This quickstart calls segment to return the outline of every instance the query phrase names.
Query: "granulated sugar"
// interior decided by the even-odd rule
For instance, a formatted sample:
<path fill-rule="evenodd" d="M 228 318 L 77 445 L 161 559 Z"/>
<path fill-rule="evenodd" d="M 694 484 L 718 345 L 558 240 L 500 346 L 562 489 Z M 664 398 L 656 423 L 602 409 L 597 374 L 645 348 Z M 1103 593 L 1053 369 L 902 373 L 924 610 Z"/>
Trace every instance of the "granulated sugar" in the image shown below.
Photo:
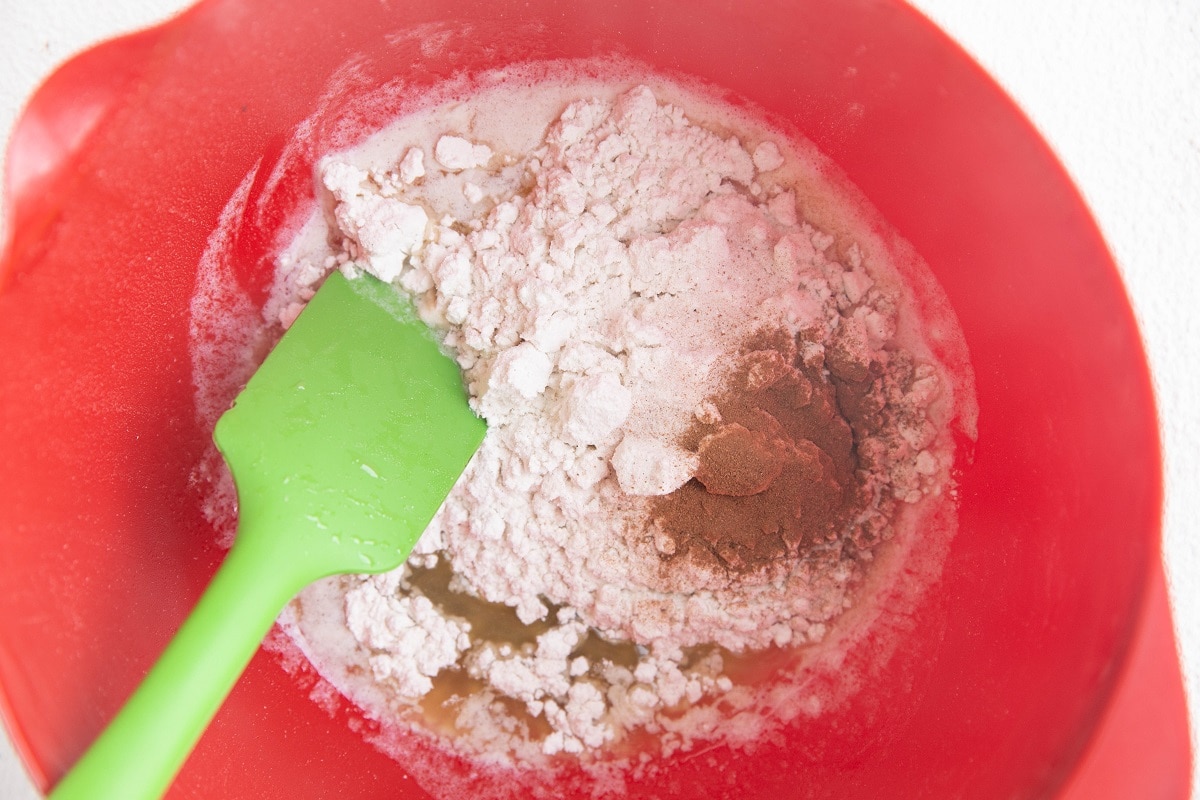
<path fill-rule="evenodd" d="M 322 208 L 283 256 L 266 316 L 287 326 L 330 269 L 371 272 L 411 297 L 463 369 L 473 407 L 490 425 L 486 441 L 404 567 L 390 574 L 333 578 L 303 593 L 289 611 L 287 629 L 318 669 L 373 716 L 418 733 L 467 758 L 536 768 L 568 753 L 607 771 L 652 746 L 665 755 L 714 738 L 743 743 L 837 698 L 782 693 L 766 679 L 796 669 L 874 618 L 866 611 L 922 550 L 918 529 L 948 501 L 953 453 L 950 422 L 970 408 L 969 383 L 952 379 L 924 338 L 912 291 L 866 224 L 845 213 L 813 154 L 769 128 L 659 78 L 526 82 L 515 74 L 468 98 L 412 113 L 359 148 L 321 161 Z M 934 319 L 941 340 L 958 336 L 951 317 Z M 929 535 L 928 554 L 944 548 L 945 528 Z"/>

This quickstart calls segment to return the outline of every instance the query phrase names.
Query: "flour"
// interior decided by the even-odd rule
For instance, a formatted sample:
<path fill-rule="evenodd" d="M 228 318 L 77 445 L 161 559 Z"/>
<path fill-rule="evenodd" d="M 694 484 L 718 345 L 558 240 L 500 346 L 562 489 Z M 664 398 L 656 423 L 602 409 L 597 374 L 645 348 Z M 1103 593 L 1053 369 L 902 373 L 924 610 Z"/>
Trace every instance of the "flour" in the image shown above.
<path fill-rule="evenodd" d="M 691 123 L 678 107 L 659 103 L 647 87 L 636 87 L 614 98 L 575 101 L 551 124 L 539 149 L 509 157 L 520 165 L 519 180 L 473 215 L 459 216 L 414 182 L 429 177 L 419 148 L 408 147 L 395 172 L 363 169 L 337 157 L 322 164 L 322 181 L 333 198 L 343 269 L 369 271 L 416 297 L 424 320 L 444 332 L 464 371 L 475 410 L 489 422 L 489 437 L 417 548 L 415 565 L 450 564 L 456 591 L 514 609 L 521 624 L 550 626 L 529 644 L 498 644 L 453 613 L 442 616 L 412 582 L 412 569 L 358 580 L 346 594 L 346 623 L 366 649 L 375 678 L 414 702 L 429 692 L 440 670 L 461 670 L 499 697 L 514 699 L 550 732 L 540 739 L 542 753 L 579 752 L 612 742 L 684 700 L 693 704 L 730 687 L 718 669 L 690 670 L 684 649 L 717 645 L 733 653 L 819 641 L 848 600 L 861 565 L 844 555 L 844 535 L 789 553 L 786 546 L 752 571 L 741 570 L 736 545 L 714 543 L 709 551 L 665 529 L 646 499 L 672 495 L 698 476 L 711 493 L 749 495 L 764 492 L 784 468 L 777 458 L 744 485 L 702 472 L 702 456 L 733 448 L 732 464 L 755 460 L 737 447 L 756 447 L 760 461 L 772 452 L 765 434 L 727 424 L 690 449 L 680 444 L 697 420 L 720 424 L 719 396 L 747 339 L 763 329 L 806 338 L 809 359 L 827 360 L 849 376 L 867 369 L 894 333 L 895 298 L 878 290 L 853 247 L 846 265 L 829 253 L 834 240 L 798 219 L 793 193 L 763 190 L 757 179 L 785 165 L 778 144 L 763 140 L 750 152 L 740 141 Z M 891 469 L 881 489 L 908 503 L 939 490 L 949 465 L 946 453 L 928 449 L 938 433 L 922 412 L 942 388 L 931 369 L 908 402 L 917 428 L 883 445 L 878 455 Z M 437 138 L 432 155 L 443 180 L 465 173 L 460 190 L 472 205 L 482 202 L 481 174 L 497 155 L 489 145 L 446 133 Z M 607 640 L 638 646 L 632 670 L 583 654 L 588 630 Z M 889 497 L 856 504 L 860 527 L 887 527 Z M 771 349 L 777 369 L 758 364 L 748 380 L 758 389 L 794 369 Z M 807 468 L 820 470 L 821 448 L 804 441 L 814 454 Z M 703 550 L 703 558 L 680 558 L 683 549 Z"/>
<path fill-rule="evenodd" d="M 400 577 L 399 573 L 391 573 L 378 582 L 361 586 L 346 595 L 346 623 L 351 632 L 366 646 L 377 652 L 402 652 L 410 657 L 403 661 L 393 658 L 372 658 L 371 663 L 375 680 L 394 680 L 399 692 L 410 696 L 422 696 L 432 689 L 432 678 L 442 670 L 456 663 L 460 655 L 470 647 L 470 624 L 443 616 L 424 596 L 398 596 L 397 591 Z"/>
<path fill-rule="evenodd" d="M 906 285 L 862 226 L 830 230 L 817 169 L 778 135 L 664 82 L 648 86 L 600 80 L 524 85 L 518 77 L 460 101 L 414 113 L 359 149 L 325 158 L 319 169 L 325 211 L 283 256 L 267 315 L 286 327 L 329 269 L 371 272 L 411 297 L 462 367 L 474 410 L 490 425 L 482 447 L 403 568 L 386 575 L 340 577 L 302 594 L 293 607 L 292 634 L 323 673 L 350 676 L 362 665 L 370 686 L 344 680 L 339 689 L 471 758 L 534 765 L 563 754 L 612 762 L 633 734 L 644 730 L 666 754 L 714 737 L 747 743 L 798 713 L 815 713 L 834 699 L 758 685 L 779 647 L 798 654 L 843 646 L 833 632 L 870 585 L 886 586 L 903 571 L 919 525 L 947 493 L 953 456 L 948 423 L 964 400 L 922 339 Z M 354 637 L 351 649 L 340 632 L 325 647 L 319 629 L 332 623 Z"/>

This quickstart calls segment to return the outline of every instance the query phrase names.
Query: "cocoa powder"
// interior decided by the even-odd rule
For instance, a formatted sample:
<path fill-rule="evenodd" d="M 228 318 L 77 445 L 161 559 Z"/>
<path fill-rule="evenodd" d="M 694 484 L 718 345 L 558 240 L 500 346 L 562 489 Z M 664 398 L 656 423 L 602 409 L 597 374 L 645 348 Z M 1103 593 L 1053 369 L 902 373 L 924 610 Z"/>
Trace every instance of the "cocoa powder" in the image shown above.
<path fill-rule="evenodd" d="M 652 512 L 659 552 L 665 560 L 685 559 L 697 565 L 743 574 L 757 572 L 776 562 L 804 557 L 806 553 L 836 545 L 862 503 L 853 426 L 839 405 L 839 396 L 860 400 L 848 404 L 853 415 L 871 416 L 861 399 L 868 393 L 851 387 L 870 383 L 869 363 L 849 367 L 845 352 L 837 352 L 838 365 L 827 371 L 823 356 L 801 358 L 797 340 L 781 330 L 756 333 L 740 349 L 737 363 L 722 392 L 707 404 L 709 412 L 694 423 L 678 444 L 700 456 L 696 477 L 674 492 L 654 500 Z"/>

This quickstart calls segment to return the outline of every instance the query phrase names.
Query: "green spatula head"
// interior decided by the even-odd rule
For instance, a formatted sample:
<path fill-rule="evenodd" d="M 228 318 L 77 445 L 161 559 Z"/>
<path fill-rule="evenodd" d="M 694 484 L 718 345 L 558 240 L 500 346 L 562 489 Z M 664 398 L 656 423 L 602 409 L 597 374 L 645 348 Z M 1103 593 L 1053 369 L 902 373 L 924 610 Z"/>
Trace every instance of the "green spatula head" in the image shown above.
<path fill-rule="evenodd" d="M 214 436 L 234 475 L 239 497 L 239 537 L 280 535 L 288 541 L 291 565 L 310 581 L 332 573 L 384 571 L 401 564 L 483 439 L 485 424 L 468 409 L 458 366 L 442 353 L 432 333 L 392 288 L 368 276 L 351 281 L 333 272 L 218 425 Z"/>
<path fill-rule="evenodd" d="M 391 288 L 367 276 L 351 282 L 336 272 L 328 278 L 216 427 L 215 438 L 234 475 L 239 501 L 238 533 L 233 547 L 193 611 L 134 695 L 52 794 L 53 800 L 151 800 L 164 792 L 285 604 L 308 583 L 332 574 L 386 571 L 401 565 L 483 439 L 486 426 L 469 410 L 457 366 L 441 352 L 432 334 Z"/>

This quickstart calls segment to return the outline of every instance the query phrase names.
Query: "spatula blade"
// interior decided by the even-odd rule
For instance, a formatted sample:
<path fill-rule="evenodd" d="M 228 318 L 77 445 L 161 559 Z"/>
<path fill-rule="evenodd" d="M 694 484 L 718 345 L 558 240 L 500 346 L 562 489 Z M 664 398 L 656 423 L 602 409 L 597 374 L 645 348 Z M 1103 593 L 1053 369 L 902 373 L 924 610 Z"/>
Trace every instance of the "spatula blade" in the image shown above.
<path fill-rule="evenodd" d="M 239 536 L 274 535 L 287 537 L 289 560 L 323 576 L 340 572 L 376 572 L 394 568 L 403 561 L 483 440 L 486 425 L 470 411 L 457 365 L 442 351 L 432 332 L 391 287 L 367 275 L 350 281 L 337 272 L 331 274 L 216 426 L 214 438 L 233 472 L 239 499 Z"/>

